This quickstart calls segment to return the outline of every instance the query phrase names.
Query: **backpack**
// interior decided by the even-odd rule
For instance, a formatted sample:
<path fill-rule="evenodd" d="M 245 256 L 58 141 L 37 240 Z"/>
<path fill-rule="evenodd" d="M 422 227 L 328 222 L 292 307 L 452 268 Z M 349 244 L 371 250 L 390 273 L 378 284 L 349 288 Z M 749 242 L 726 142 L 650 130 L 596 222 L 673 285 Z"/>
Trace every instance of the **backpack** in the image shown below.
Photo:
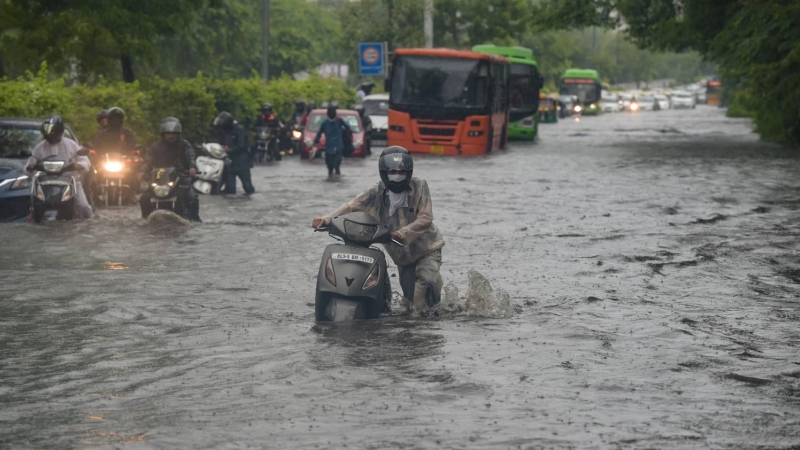
<path fill-rule="evenodd" d="M 342 128 L 343 132 L 342 137 L 344 147 L 343 152 L 343 156 L 347 157 L 351 156 L 354 150 L 353 143 L 353 137 L 352 132 L 347 124 L 340 118 L 342 117 L 337 117 L 336 121 Z"/>

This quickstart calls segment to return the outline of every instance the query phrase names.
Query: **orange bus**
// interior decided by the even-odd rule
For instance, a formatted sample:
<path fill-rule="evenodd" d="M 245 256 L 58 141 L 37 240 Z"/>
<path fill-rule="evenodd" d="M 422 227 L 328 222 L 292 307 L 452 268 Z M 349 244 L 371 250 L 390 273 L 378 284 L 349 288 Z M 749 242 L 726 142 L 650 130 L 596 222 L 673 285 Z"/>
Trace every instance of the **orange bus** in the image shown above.
<path fill-rule="evenodd" d="M 508 125 L 510 63 L 506 58 L 495 55 L 445 49 L 397 49 L 395 54 L 390 78 L 387 82 L 390 94 L 388 120 L 387 145 L 401 145 L 411 152 L 446 155 L 472 155 L 485 154 L 506 146 Z"/>

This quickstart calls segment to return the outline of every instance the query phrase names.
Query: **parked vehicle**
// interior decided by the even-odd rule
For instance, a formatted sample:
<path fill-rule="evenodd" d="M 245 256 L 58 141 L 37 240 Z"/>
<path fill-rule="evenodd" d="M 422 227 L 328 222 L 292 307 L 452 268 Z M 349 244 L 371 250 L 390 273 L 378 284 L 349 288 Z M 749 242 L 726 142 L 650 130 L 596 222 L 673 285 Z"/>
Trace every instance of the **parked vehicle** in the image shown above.
<path fill-rule="evenodd" d="M 32 177 L 29 177 L 25 170 L 26 159 L 32 154 L 34 148 L 42 139 L 40 128 L 42 123 L 42 119 L 22 118 L 0 118 L 0 222 L 16 221 L 20 222 L 27 221 L 30 214 Z M 77 138 L 69 127 L 65 127 L 64 136 L 78 142 Z"/>
<path fill-rule="evenodd" d="M 77 182 L 76 177 L 68 173 L 75 170 L 76 158 L 66 160 L 56 155 L 52 155 L 43 159 L 36 164 L 30 191 L 31 205 L 31 215 L 33 223 L 41 223 L 47 211 L 56 211 L 56 220 L 73 220 L 75 213 L 75 197 L 77 193 Z M 82 149 L 78 155 L 88 155 L 88 151 Z"/>
<path fill-rule="evenodd" d="M 315 321 L 346 321 L 358 319 L 377 319 L 381 313 L 390 311 L 391 299 L 391 288 L 385 254 L 373 244 L 394 242 L 392 245 L 403 245 L 396 241 L 392 241 L 390 229 L 363 211 L 333 218 L 330 225 L 317 231 L 328 231 L 330 236 L 343 243 L 328 245 L 323 254 L 318 274 L 315 301 Z"/>
<path fill-rule="evenodd" d="M 655 97 L 656 101 L 658 104 L 658 109 L 661 110 L 666 110 L 670 109 L 670 102 L 667 96 L 663 95 L 656 95 Z"/>
<path fill-rule="evenodd" d="M 639 109 L 642 111 L 651 111 L 655 110 L 659 107 L 657 103 L 654 95 L 650 94 L 645 94 L 638 98 Z"/>
<path fill-rule="evenodd" d="M 372 142 L 382 145 L 386 144 L 388 125 L 389 94 L 374 94 L 365 97 L 363 103 L 365 110 L 365 115 L 369 118 L 372 123 L 371 138 Z"/>
<path fill-rule="evenodd" d="M 615 94 L 606 94 L 601 98 L 602 108 L 602 112 L 618 112 L 622 111 L 622 105 L 620 102 L 619 96 Z"/>
<path fill-rule="evenodd" d="M 221 192 L 225 167 L 229 166 L 231 162 L 221 145 L 216 143 L 207 143 L 202 145 L 199 151 L 200 155 L 196 159 L 197 172 L 193 187 L 198 193 L 215 195 Z"/>
<path fill-rule="evenodd" d="M 325 138 L 323 134 L 319 143 L 314 145 L 313 141 L 322 124 L 327 117 L 327 110 L 323 109 L 318 109 L 312 111 L 309 115 L 304 133 L 301 155 L 301 159 L 309 159 L 310 155 L 313 151 L 324 151 L 325 145 Z M 352 132 L 353 153 L 344 156 L 365 158 L 368 153 L 364 129 L 359 115 L 357 111 L 344 109 L 338 109 L 336 117 L 342 119 Z"/>
<path fill-rule="evenodd" d="M 684 91 L 677 91 L 679 92 L 674 92 L 671 98 L 672 100 L 672 109 L 692 109 L 696 108 L 696 102 L 694 94 Z"/>

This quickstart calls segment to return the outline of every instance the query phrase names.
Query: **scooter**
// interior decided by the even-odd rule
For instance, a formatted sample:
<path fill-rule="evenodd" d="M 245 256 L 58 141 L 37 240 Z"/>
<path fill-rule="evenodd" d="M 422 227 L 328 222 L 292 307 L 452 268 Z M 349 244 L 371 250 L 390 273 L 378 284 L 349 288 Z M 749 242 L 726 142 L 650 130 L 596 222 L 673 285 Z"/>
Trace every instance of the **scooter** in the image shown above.
<path fill-rule="evenodd" d="M 390 230 L 368 214 L 360 212 L 333 218 L 330 225 L 315 230 L 328 232 L 330 236 L 343 243 L 328 245 L 324 252 L 318 274 L 315 303 L 315 321 L 345 321 L 361 319 L 377 319 L 381 313 L 390 311 L 392 293 L 385 254 L 373 244 L 393 242 L 397 246 L 403 244 L 391 239 Z"/>
<path fill-rule="evenodd" d="M 148 189 L 152 194 L 150 202 L 155 204 L 154 210 L 168 210 L 174 212 L 182 217 L 186 218 L 186 205 L 182 205 L 178 200 L 178 190 L 183 188 L 180 184 L 177 170 L 173 167 L 165 167 L 163 168 L 155 168 L 151 174 L 151 183 Z"/>
<path fill-rule="evenodd" d="M 220 193 L 223 182 L 224 169 L 232 163 L 220 144 L 212 143 L 207 143 L 202 145 L 200 151 L 203 155 L 196 158 L 197 172 L 196 179 L 193 184 L 193 187 L 198 193 L 215 195 Z"/>
<path fill-rule="evenodd" d="M 303 137 L 304 127 L 298 124 L 294 124 L 291 131 L 292 150 L 292 154 L 300 155 L 303 144 Z"/>
<path fill-rule="evenodd" d="M 75 196 L 77 192 L 77 181 L 74 176 L 64 174 L 75 170 L 76 158 L 65 160 L 55 155 L 52 155 L 38 162 L 34 168 L 37 172 L 33 176 L 31 186 L 31 202 L 32 222 L 41 223 L 47 211 L 57 211 L 56 219 L 73 220 L 75 213 Z M 82 149 L 78 151 L 78 156 L 85 156 L 89 154 L 88 150 Z"/>

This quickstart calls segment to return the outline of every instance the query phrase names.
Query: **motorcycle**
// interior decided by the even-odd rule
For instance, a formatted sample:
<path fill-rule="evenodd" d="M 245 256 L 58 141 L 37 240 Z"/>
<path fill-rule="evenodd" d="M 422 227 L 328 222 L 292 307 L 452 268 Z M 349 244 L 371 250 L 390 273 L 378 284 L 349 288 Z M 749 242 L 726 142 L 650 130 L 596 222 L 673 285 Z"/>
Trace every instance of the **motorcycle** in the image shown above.
<path fill-rule="evenodd" d="M 141 188 L 135 176 L 138 172 L 144 160 L 140 155 L 140 151 L 137 147 L 130 156 L 117 152 L 104 153 L 98 162 L 97 156 L 92 149 L 90 158 L 92 163 L 91 180 L 87 180 L 87 197 L 95 204 L 104 203 L 105 207 L 114 206 L 124 206 L 125 202 L 134 198 L 134 194 L 140 192 Z"/>
<path fill-rule="evenodd" d="M 330 225 L 314 230 L 328 232 L 330 236 L 343 243 L 328 245 L 324 251 L 318 274 L 315 301 L 315 321 L 344 321 L 360 319 L 377 319 L 381 313 L 390 311 L 392 293 L 385 254 L 373 244 L 392 242 L 398 246 L 403 244 L 391 239 L 390 229 L 362 211 L 333 218 Z"/>
<path fill-rule="evenodd" d="M 300 155 L 303 144 L 304 126 L 298 124 L 294 124 L 291 131 L 292 151 L 291 149 L 292 154 Z"/>
<path fill-rule="evenodd" d="M 31 202 L 32 222 L 41 223 L 47 211 L 57 211 L 56 219 L 73 220 L 75 215 L 75 197 L 77 193 L 77 181 L 75 176 L 65 174 L 75 170 L 76 159 L 65 160 L 53 155 L 38 162 L 34 168 L 36 172 L 32 178 L 31 191 Z M 88 154 L 88 151 L 82 149 L 77 153 L 81 156 Z"/>
<path fill-rule="evenodd" d="M 230 160 L 220 144 L 212 143 L 205 143 L 200 149 L 201 156 L 196 157 L 197 172 L 196 179 L 193 184 L 193 187 L 198 193 L 215 195 L 220 193 L 222 184 L 224 183 L 223 177 L 225 168 L 232 164 Z"/>
<path fill-rule="evenodd" d="M 277 139 L 278 130 L 273 127 L 257 127 L 255 131 L 256 135 L 256 160 L 260 162 L 281 161 L 281 156 L 277 148 L 278 144 Z"/>
<path fill-rule="evenodd" d="M 155 168 L 152 172 L 148 189 L 152 194 L 150 202 L 155 204 L 154 210 L 168 210 L 174 212 L 182 217 L 186 217 L 186 206 L 178 202 L 178 190 L 183 188 L 180 184 L 177 170 L 173 167 L 164 167 L 162 168 Z"/>

